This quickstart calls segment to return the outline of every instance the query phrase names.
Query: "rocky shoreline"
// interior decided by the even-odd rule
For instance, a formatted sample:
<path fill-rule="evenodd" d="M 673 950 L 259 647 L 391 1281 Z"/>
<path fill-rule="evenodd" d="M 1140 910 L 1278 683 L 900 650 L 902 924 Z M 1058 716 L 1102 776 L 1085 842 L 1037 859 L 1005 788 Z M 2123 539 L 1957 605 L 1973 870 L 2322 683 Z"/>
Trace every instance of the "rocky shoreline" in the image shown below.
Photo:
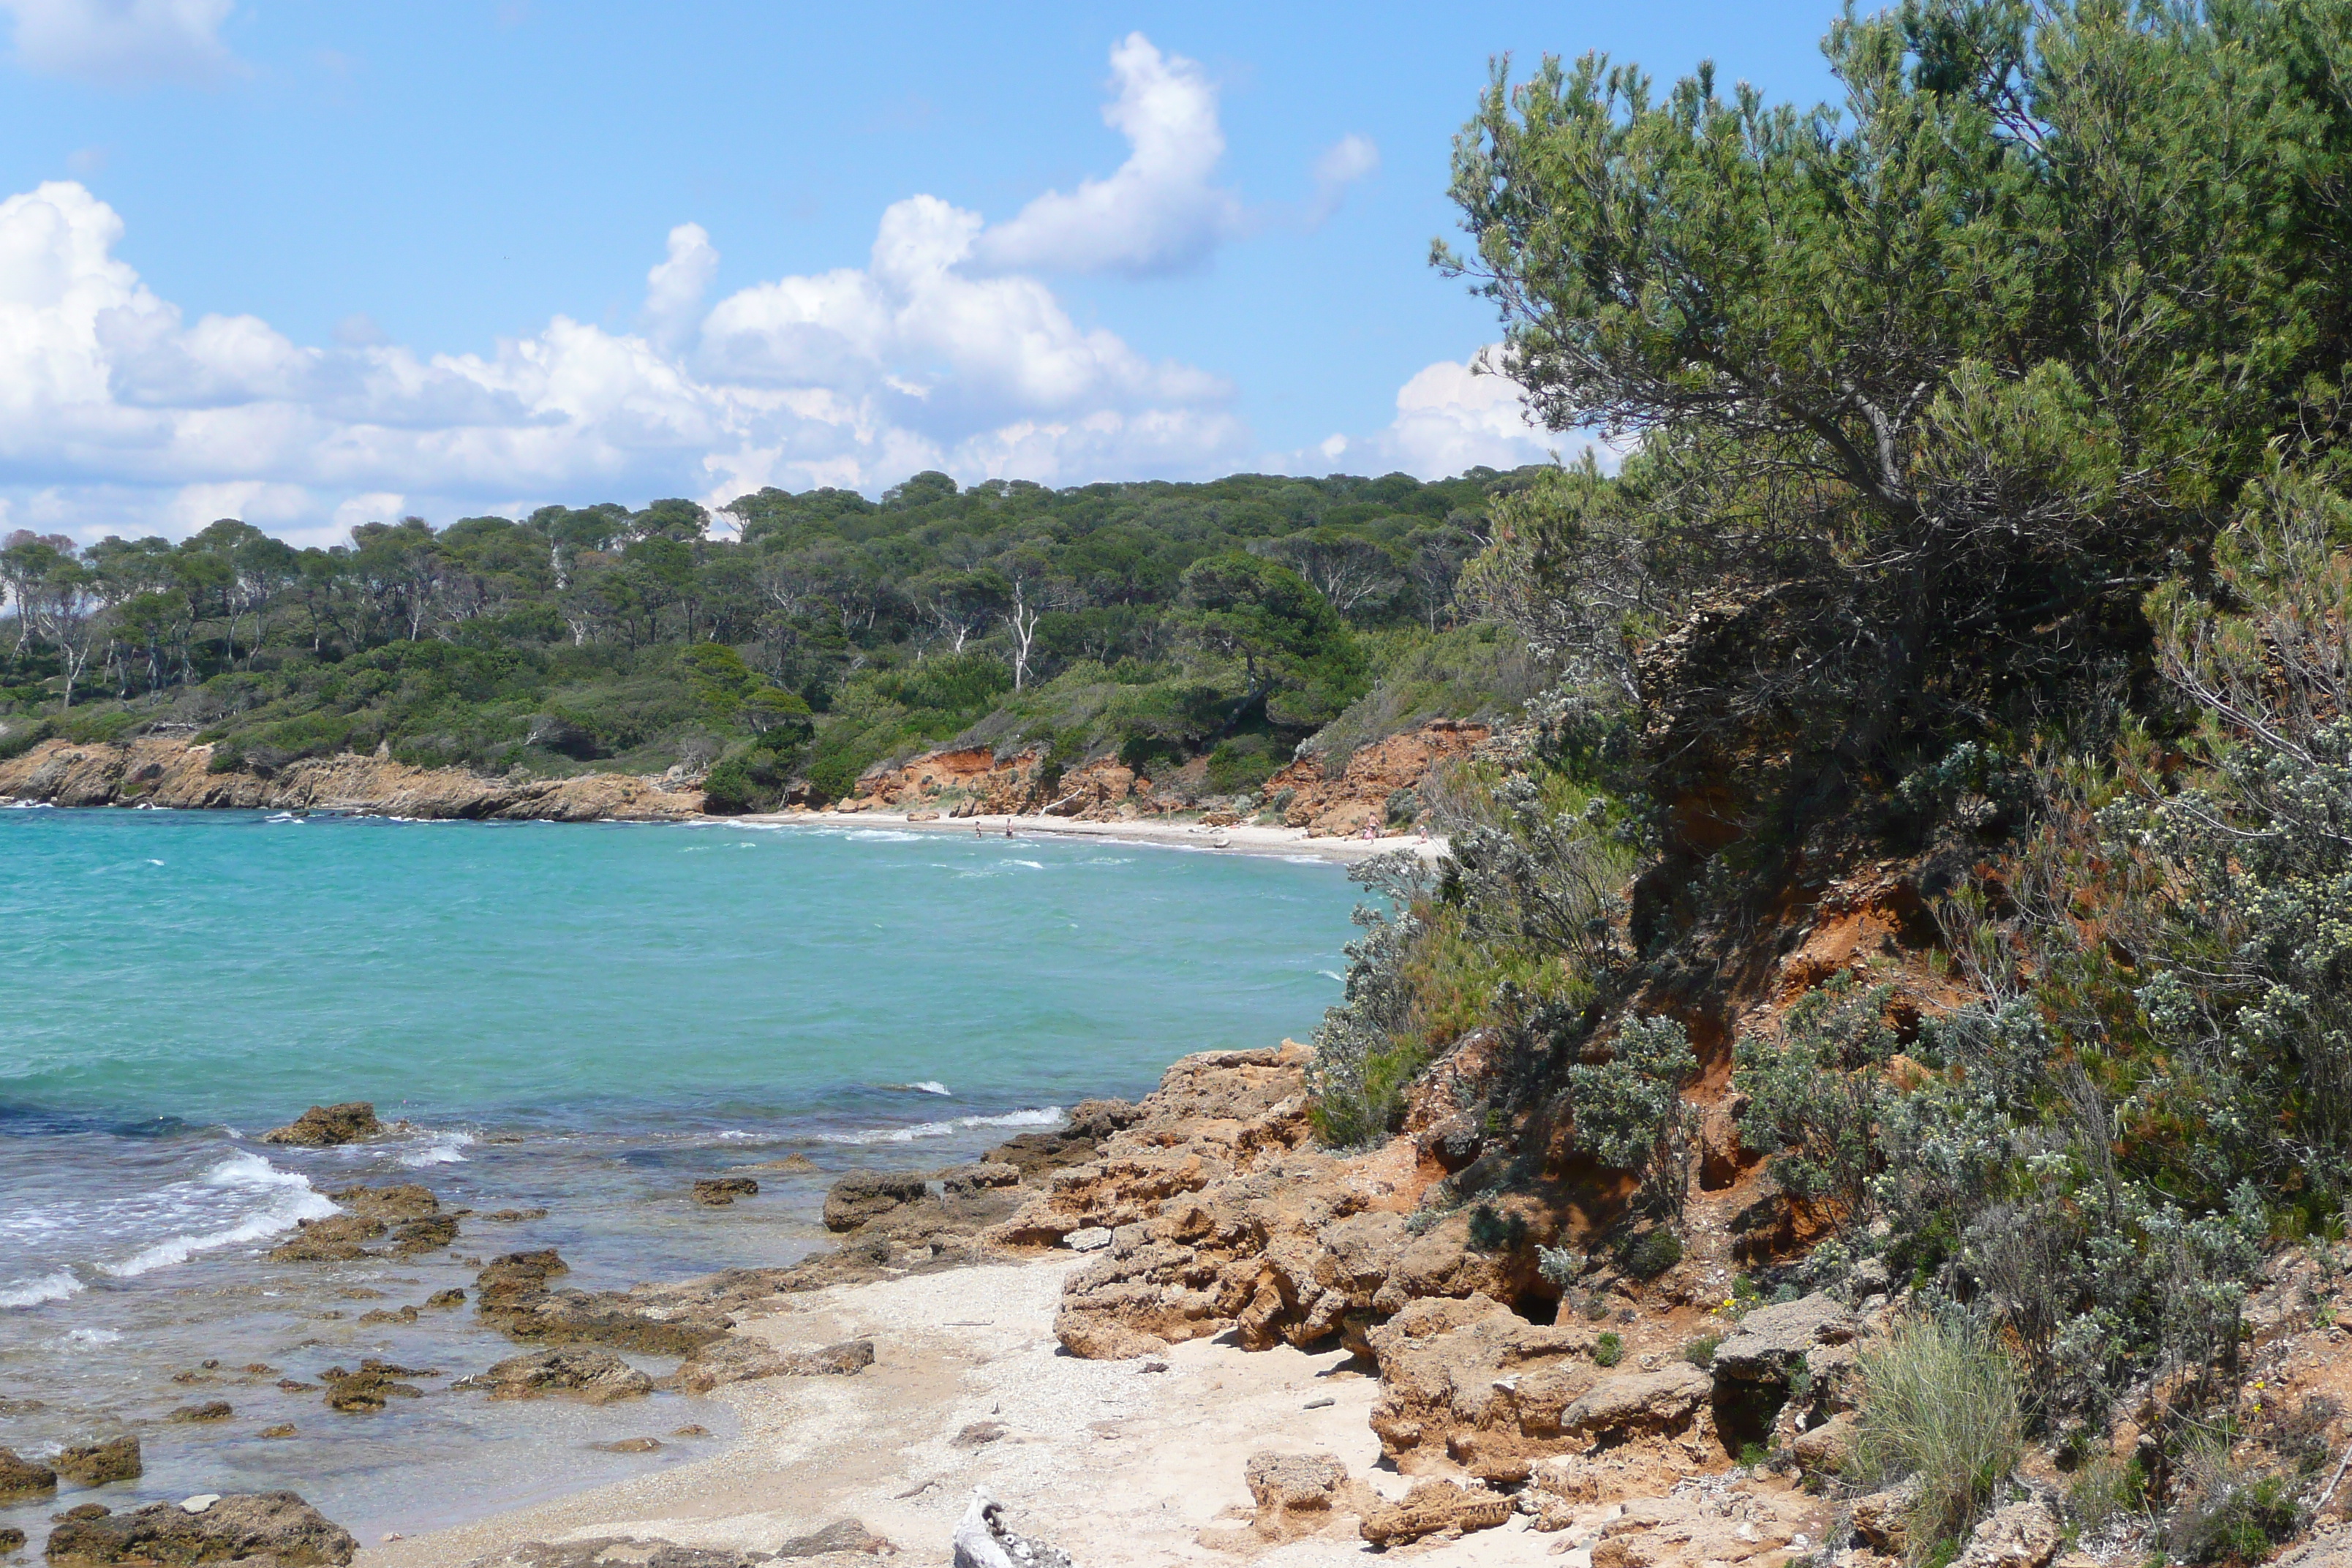
<path fill-rule="evenodd" d="M 1782 1568 L 1800 1558 L 1852 1568 L 1890 1568 L 1908 1552 L 1899 1494 L 1852 1495 L 1838 1476 L 1853 1429 L 1859 1361 L 1900 1311 L 1900 1291 L 1864 1266 L 1832 1289 L 1743 1297 L 1732 1275 L 1780 1251 L 1752 1155 L 1721 1150 L 1716 1185 L 1693 1198 L 1687 1254 L 1643 1278 L 1617 1258 L 1566 1249 L 1583 1240 L 1538 1201 L 1471 1201 L 1486 1136 L 1441 1086 L 1477 1070 L 1475 1042 L 1414 1100 L 1402 1134 L 1370 1151 L 1332 1152 L 1311 1137 L 1305 1047 L 1186 1057 L 1140 1102 L 1087 1101 L 1062 1130 L 1021 1134 L 968 1163 L 927 1173 L 858 1172 L 832 1184 L 824 1217 L 840 1247 L 798 1264 L 618 1290 L 570 1289 L 554 1250 L 505 1253 L 480 1267 L 472 1310 L 520 1351 L 458 1384 L 493 1399 L 635 1400 L 662 1386 L 729 1404 L 744 1432 L 727 1454 L 470 1526 L 307 1559 L 250 1542 L 198 1556 L 393 1568 L 750 1568 L 761 1563 L 868 1563 L 893 1549 L 991 1563 L 1042 1539 L 1080 1563 L 1207 1562 L 1328 1563 L 1408 1544 L 1433 1564 L 1569 1559 L 1570 1568 Z M 2285 1253 L 2247 1313 L 2273 1399 L 2346 1394 L 2347 1280 Z M 2116 1558 L 2063 1539 L 2055 1501 L 2066 1480 L 2027 1466 L 2020 1496 L 1983 1522 L 1958 1559 L 1967 1568 L 2086 1568 Z M 143 1563 L 162 1513 L 110 1516 L 88 1503 L 61 1516 L 47 1555 L 59 1564 Z M 413 1202 L 379 1190 L 337 1194 L 367 1245 L 394 1246 Z M 398 1397 L 405 1368 L 363 1364 L 327 1396 Z M 280 1132 L 340 1135 L 362 1107 L 326 1107 Z M 2333 1563 L 2338 1539 L 2324 1520 L 2296 1568 Z M 677 1358 L 660 1379 L 629 1364 L 626 1354 Z M 260 1500 L 207 1501 L 241 1519 Z"/>

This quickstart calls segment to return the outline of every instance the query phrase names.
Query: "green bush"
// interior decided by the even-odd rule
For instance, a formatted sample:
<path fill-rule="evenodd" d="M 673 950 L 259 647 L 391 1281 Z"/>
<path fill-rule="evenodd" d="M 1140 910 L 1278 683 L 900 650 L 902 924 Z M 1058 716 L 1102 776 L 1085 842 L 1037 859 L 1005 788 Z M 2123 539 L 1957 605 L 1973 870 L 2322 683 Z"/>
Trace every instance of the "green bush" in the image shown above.
<path fill-rule="evenodd" d="M 1621 1336 L 1613 1331 L 1601 1332 L 1595 1341 L 1592 1352 L 1592 1358 L 1596 1365 L 1604 1368 L 1615 1367 L 1622 1361 L 1624 1353 L 1624 1346 Z"/>
<path fill-rule="evenodd" d="M 1624 1249 L 1621 1260 L 1627 1272 L 1638 1279 L 1646 1280 L 1664 1273 L 1682 1261 L 1684 1248 L 1679 1236 L 1668 1226 L 1659 1225 L 1639 1235 Z"/>
<path fill-rule="evenodd" d="M 1857 992 L 1850 975 L 1841 973 L 1790 1007 L 1770 1033 L 1746 1035 L 1736 1046 L 1736 1087 L 1748 1100 L 1738 1116 L 1744 1143 L 1772 1153 L 1771 1172 L 1786 1191 L 1801 1200 L 1829 1202 L 1849 1224 L 1867 1214 L 1877 1156 L 1876 1130 L 1886 1094 L 1880 1071 L 1899 1043 L 1883 1019 L 1892 991 L 1885 985 Z"/>
<path fill-rule="evenodd" d="M 1859 1357 L 1864 1394 L 1848 1470 L 1865 1486 L 1879 1487 L 1916 1475 L 1921 1489 L 1909 1524 L 1914 1542 L 1961 1539 L 2023 1456 L 2020 1379 L 2009 1356 L 1982 1327 L 1942 1315 L 1921 1315 L 1903 1321 L 1887 1339 Z"/>
<path fill-rule="evenodd" d="M 1716 1350 L 1721 1343 L 1724 1336 L 1717 1333 L 1708 1333 L 1685 1342 L 1680 1352 L 1681 1357 L 1692 1365 L 1703 1371 L 1711 1369 Z"/>
<path fill-rule="evenodd" d="M 1654 1211 L 1679 1216 L 1687 1196 L 1691 1115 L 1682 1095 L 1682 1084 L 1696 1073 L 1696 1065 L 1685 1026 L 1673 1019 L 1628 1017 L 1620 1029 L 1607 1063 L 1576 1065 L 1569 1068 L 1578 1145 L 1604 1165 L 1635 1173 Z"/>

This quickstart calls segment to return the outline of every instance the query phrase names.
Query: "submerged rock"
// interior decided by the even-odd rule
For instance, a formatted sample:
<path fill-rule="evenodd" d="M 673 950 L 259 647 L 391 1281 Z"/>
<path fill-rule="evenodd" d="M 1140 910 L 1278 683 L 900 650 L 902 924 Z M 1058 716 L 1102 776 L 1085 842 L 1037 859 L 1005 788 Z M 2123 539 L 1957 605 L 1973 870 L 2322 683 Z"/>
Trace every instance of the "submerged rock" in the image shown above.
<path fill-rule="evenodd" d="M 327 1387 L 325 1402 L 330 1408 L 345 1413 L 373 1413 L 385 1409 L 391 1398 L 421 1398 L 421 1389 L 394 1380 L 404 1376 L 435 1375 L 373 1358 L 367 1358 L 355 1373 L 336 1365 L 320 1375 Z"/>
<path fill-rule="evenodd" d="M 170 1422 L 183 1424 L 204 1424 L 227 1419 L 234 1415 L 233 1407 L 228 1402 L 216 1400 L 177 1407 L 170 1412 L 165 1418 Z"/>
<path fill-rule="evenodd" d="M 196 1513 L 175 1502 L 162 1502 L 124 1513 L 67 1520 L 53 1529 L 45 1550 L 48 1562 L 58 1564 L 192 1564 L 267 1558 L 279 1568 L 310 1568 L 317 1564 L 348 1565 L 358 1552 L 357 1541 L 291 1491 L 221 1496 Z"/>
<path fill-rule="evenodd" d="M 574 1347 L 544 1350 L 499 1362 L 483 1372 L 460 1380 L 455 1387 L 486 1389 L 492 1399 L 518 1399 L 563 1394 L 598 1405 L 652 1393 L 653 1379 L 606 1351 Z"/>
<path fill-rule="evenodd" d="M 51 1460 L 58 1474 L 81 1486 L 96 1486 L 117 1480 L 135 1479 L 144 1473 L 140 1443 L 136 1436 L 127 1435 L 100 1442 L 64 1448 Z"/>
<path fill-rule="evenodd" d="M 763 1298 L 774 1292 L 772 1278 L 761 1270 L 734 1270 L 704 1279 L 663 1285 L 641 1285 L 626 1292 L 550 1289 L 547 1281 L 569 1270 L 555 1250 L 544 1249 L 499 1256 L 480 1271 L 475 1287 L 478 1316 L 509 1336 L 525 1342 L 599 1343 L 647 1353 L 686 1355 L 725 1334 L 734 1324 L 721 1303 Z"/>
<path fill-rule="evenodd" d="M 698 1204 L 709 1206 L 729 1206 L 738 1198 L 756 1195 L 760 1190 L 756 1180 L 746 1177 L 721 1177 L 695 1180 L 692 1186 L 692 1199 Z"/>
<path fill-rule="evenodd" d="M 262 1133 L 260 1141 L 268 1144 L 308 1147 L 321 1147 L 351 1144 L 376 1138 L 384 1131 L 372 1102 L 347 1102 L 332 1106 L 312 1106 L 291 1123 Z"/>
<path fill-rule="evenodd" d="M 13 1527 L 0 1528 L 0 1556 L 12 1555 L 22 1551 L 26 1543 L 26 1538 L 23 1531 Z"/>

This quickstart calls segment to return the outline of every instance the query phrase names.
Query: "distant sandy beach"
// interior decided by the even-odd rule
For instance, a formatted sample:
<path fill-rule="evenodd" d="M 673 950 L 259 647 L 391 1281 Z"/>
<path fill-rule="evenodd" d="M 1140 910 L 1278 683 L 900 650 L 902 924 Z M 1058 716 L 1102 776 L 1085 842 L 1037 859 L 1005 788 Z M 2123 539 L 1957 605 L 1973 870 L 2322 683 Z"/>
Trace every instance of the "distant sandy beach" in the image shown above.
<path fill-rule="evenodd" d="M 971 837 L 1002 837 L 1009 826 L 1016 837 L 1085 839 L 1150 844 L 1206 851 L 1353 863 L 1385 854 L 1405 851 L 1433 860 L 1447 853 L 1447 840 L 1441 836 L 1395 835 L 1370 840 L 1327 836 L 1310 837 L 1306 829 L 1255 825 L 1211 826 L 1202 824 L 1143 821 L 1105 823 L 1042 816 L 914 818 L 902 812 L 877 810 L 855 813 L 803 812 L 761 814 L 711 819 L 735 823 L 833 827 L 881 827 Z"/>

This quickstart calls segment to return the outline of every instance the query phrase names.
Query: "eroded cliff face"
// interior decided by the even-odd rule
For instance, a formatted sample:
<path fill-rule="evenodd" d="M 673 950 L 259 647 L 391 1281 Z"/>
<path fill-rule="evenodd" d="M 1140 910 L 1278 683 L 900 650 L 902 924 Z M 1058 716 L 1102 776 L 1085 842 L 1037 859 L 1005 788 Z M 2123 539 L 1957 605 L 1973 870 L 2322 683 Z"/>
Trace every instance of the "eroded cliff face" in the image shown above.
<path fill-rule="evenodd" d="M 674 820 L 700 815 L 703 798 L 698 789 L 634 775 L 592 774 L 560 780 L 484 779 L 463 770 L 415 768 L 386 758 L 349 754 L 297 761 L 267 774 L 243 770 L 212 773 L 212 747 L 172 737 L 152 737 L 117 743 L 41 742 L 15 759 L 0 763 L 0 797 L 39 801 L 61 806 L 152 805 L 158 807 L 336 810 L 406 817 L 519 820 Z"/>
<path fill-rule="evenodd" d="M 1281 811 L 1285 826 L 1307 829 L 1310 836 L 1348 836 L 1413 817 L 1420 805 L 1398 797 L 1417 790 L 1435 767 L 1468 756 L 1493 736 L 1489 727 L 1472 721 L 1440 720 L 1356 750 L 1337 774 L 1328 774 L 1324 758 L 1307 757 L 1286 766 L 1240 801 L 1209 793 L 1198 762 L 1157 778 L 1138 773 L 1113 757 L 1099 758 L 1056 774 L 1049 773 L 1043 747 L 1000 754 L 986 746 L 946 748 L 868 773 L 835 811 L 935 811 L 946 817 L 1044 815 L 1101 822 L 1134 821 L 1207 806 L 1207 821 L 1232 823 L 1269 809 Z"/>

